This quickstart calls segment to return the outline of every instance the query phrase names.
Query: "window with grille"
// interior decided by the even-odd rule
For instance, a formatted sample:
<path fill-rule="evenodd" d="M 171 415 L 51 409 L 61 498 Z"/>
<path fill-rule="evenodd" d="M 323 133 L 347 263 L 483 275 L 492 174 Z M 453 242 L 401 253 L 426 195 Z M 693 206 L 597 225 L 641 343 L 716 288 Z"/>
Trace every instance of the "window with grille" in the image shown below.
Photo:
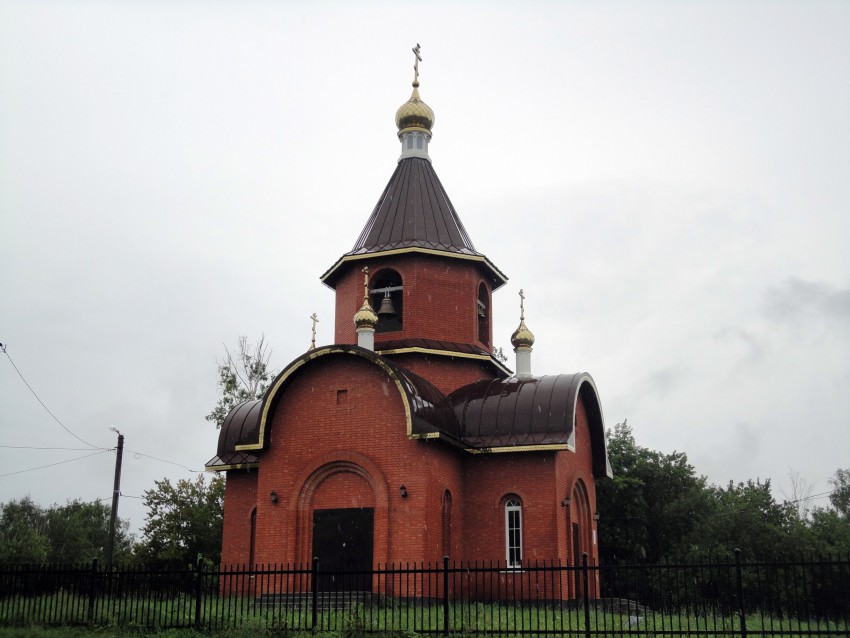
<path fill-rule="evenodd" d="M 506 543 L 506 562 L 508 567 L 520 567 L 522 562 L 522 506 L 520 500 L 515 497 L 510 497 L 505 504 L 505 521 Z"/>

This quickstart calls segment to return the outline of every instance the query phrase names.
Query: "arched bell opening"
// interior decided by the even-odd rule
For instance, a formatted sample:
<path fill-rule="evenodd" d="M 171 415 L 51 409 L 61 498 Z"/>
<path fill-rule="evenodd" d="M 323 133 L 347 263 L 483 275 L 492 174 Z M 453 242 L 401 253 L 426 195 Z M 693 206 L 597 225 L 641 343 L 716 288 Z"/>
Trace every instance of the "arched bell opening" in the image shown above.
<path fill-rule="evenodd" d="M 398 331 L 403 328 L 403 280 L 397 271 L 390 269 L 381 269 L 371 280 L 370 300 L 378 316 L 378 322 L 375 333 L 382 333 Z"/>
<path fill-rule="evenodd" d="M 478 340 L 488 348 L 490 347 L 490 319 L 491 313 L 489 292 L 483 281 L 479 284 L 476 307 L 478 335 Z"/>

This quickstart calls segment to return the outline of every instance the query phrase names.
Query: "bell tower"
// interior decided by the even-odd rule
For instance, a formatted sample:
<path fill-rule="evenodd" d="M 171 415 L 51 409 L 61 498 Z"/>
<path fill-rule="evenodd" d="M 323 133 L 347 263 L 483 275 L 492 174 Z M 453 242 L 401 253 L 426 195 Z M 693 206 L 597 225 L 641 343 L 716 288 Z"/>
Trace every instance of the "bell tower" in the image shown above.
<path fill-rule="evenodd" d="M 352 249 L 345 253 L 320 279 L 336 292 L 335 343 L 355 345 L 358 341 L 353 316 L 363 304 L 359 274 L 363 266 L 369 266 L 370 280 L 368 299 L 378 318 L 374 336 L 375 351 L 386 356 L 402 357 L 417 374 L 424 365 L 433 366 L 436 358 L 443 357 L 483 366 L 483 377 L 503 377 L 511 372 L 492 356 L 492 293 L 507 281 L 507 277 L 483 254 L 477 251 L 433 168 L 429 150 L 435 118 L 433 110 L 420 97 L 419 66 L 422 59 L 419 44 L 413 50 L 415 58 L 411 97 L 396 111 L 395 120 L 401 151 L 395 170 Z"/>

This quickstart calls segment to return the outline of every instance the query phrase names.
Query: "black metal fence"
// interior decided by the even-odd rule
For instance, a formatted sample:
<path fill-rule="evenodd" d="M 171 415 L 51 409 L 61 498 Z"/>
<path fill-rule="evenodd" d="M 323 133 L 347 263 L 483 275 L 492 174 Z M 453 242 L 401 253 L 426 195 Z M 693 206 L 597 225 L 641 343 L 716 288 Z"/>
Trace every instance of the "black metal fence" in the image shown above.
<path fill-rule="evenodd" d="M 511 569 L 499 563 L 455 563 L 387 565 L 368 570 L 328 570 L 316 561 L 307 565 L 203 568 L 151 569 L 141 566 L 120 566 L 109 572 L 97 565 L 0 566 L 0 625 L 131 625 L 155 628 L 190 627 L 213 630 L 249 625 L 296 631 L 343 632 L 347 635 L 382 633 L 604 636 L 850 636 L 850 556 L 752 562 L 743 562 L 738 554 L 728 559 L 670 564 L 606 564 L 567 566 L 545 560 Z"/>

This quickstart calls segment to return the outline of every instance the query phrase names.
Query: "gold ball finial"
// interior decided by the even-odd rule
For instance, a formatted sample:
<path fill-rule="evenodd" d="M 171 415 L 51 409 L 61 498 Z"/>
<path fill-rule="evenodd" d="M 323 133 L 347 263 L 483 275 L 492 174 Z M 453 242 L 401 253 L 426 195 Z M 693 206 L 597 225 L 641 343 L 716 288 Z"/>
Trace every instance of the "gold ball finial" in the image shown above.
<path fill-rule="evenodd" d="M 399 136 L 408 131 L 418 130 L 430 133 L 434 123 L 435 118 L 433 110 L 421 100 L 418 90 L 419 84 L 419 63 L 422 59 L 420 52 L 420 47 L 418 43 L 412 50 L 415 55 L 413 89 L 410 99 L 397 110 L 395 121 L 399 132 Z"/>
<path fill-rule="evenodd" d="M 514 332 L 511 338 L 511 342 L 515 349 L 526 349 L 530 350 L 534 343 L 535 339 L 533 334 L 526 325 L 524 319 L 524 301 L 525 297 L 523 289 L 519 291 L 521 311 L 520 323 L 518 327 Z"/>
<path fill-rule="evenodd" d="M 369 301 L 368 286 L 368 275 L 369 269 L 367 265 L 361 270 L 364 274 L 364 295 L 363 304 L 360 309 L 356 312 L 353 319 L 356 329 L 370 329 L 375 330 L 378 322 L 378 317 L 371 306 Z"/>

